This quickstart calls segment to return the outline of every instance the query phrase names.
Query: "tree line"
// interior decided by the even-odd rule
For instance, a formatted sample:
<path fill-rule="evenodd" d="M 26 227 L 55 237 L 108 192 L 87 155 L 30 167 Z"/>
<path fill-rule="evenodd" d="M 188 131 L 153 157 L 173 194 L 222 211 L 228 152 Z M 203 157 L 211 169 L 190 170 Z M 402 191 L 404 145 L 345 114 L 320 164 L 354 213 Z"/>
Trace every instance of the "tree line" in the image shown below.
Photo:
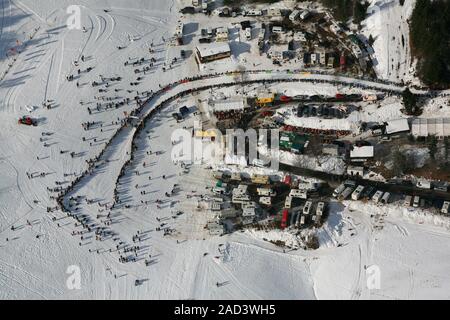
<path fill-rule="evenodd" d="M 450 1 L 444 0 L 436 0 L 432 1 L 426 0 L 417 0 L 416 5 L 413 11 L 410 23 L 410 29 L 411 47 L 413 54 L 418 60 L 418 75 L 423 82 L 431 87 L 440 88 L 448 88 L 450 85 L 450 21 Z"/>

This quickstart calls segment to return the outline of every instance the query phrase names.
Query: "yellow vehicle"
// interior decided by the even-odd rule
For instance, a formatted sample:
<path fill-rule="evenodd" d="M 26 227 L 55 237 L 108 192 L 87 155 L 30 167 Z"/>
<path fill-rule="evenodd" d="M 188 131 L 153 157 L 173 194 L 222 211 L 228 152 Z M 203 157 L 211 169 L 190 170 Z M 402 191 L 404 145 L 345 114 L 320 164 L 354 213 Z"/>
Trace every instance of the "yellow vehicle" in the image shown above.
<path fill-rule="evenodd" d="M 262 106 L 273 103 L 275 99 L 275 94 L 270 94 L 268 95 L 262 95 L 256 98 L 256 101 L 257 105 Z"/>

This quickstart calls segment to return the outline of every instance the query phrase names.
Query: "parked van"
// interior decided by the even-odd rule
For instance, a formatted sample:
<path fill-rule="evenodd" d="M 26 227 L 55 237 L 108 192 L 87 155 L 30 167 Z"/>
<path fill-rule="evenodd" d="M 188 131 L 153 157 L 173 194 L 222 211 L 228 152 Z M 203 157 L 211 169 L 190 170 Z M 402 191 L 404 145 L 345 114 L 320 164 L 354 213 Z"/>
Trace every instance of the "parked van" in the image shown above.
<path fill-rule="evenodd" d="M 257 192 L 259 196 L 265 196 L 269 197 L 274 196 L 276 195 L 276 191 L 275 193 L 272 189 L 268 188 L 257 188 Z"/>
<path fill-rule="evenodd" d="M 448 201 L 444 201 L 443 205 L 441 209 L 441 213 L 446 214 L 450 213 L 449 212 L 450 202 Z"/>
<path fill-rule="evenodd" d="M 252 29 L 250 28 L 246 28 L 245 31 L 245 36 L 248 41 L 250 41 L 252 38 Z"/>
<path fill-rule="evenodd" d="M 408 195 L 405 197 L 404 204 L 404 206 L 407 207 L 411 206 L 412 196 Z"/>
<path fill-rule="evenodd" d="M 351 195 L 352 200 L 356 201 L 360 199 L 361 197 L 361 195 L 364 189 L 364 186 L 360 185 L 353 191 L 353 193 Z"/>
<path fill-rule="evenodd" d="M 381 203 L 385 204 L 389 203 L 389 201 L 391 194 L 388 192 L 384 193 L 384 194 L 381 200 Z"/>
<path fill-rule="evenodd" d="M 300 223 L 300 225 L 304 225 L 305 223 L 305 216 L 301 216 Z"/>
<path fill-rule="evenodd" d="M 335 198 L 337 198 L 345 189 L 347 187 L 343 184 L 342 184 L 338 186 L 333 192 L 332 196 Z"/>
<path fill-rule="evenodd" d="M 372 200 L 376 203 L 380 202 L 381 199 L 383 195 L 383 191 L 378 190 L 374 195 L 372 198 Z"/>
<path fill-rule="evenodd" d="M 262 204 L 267 205 L 271 205 L 271 197 L 260 197 L 259 202 Z"/>
<path fill-rule="evenodd" d="M 287 196 L 285 201 L 285 205 L 284 207 L 288 209 L 290 209 L 292 204 L 292 197 L 288 196 Z"/>
<path fill-rule="evenodd" d="M 244 15 L 249 16 L 262 16 L 262 11 L 260 10 L 248 10 L 247 12 L 246 10 Z"/>
<path fill-rule="evenodd" d="M 303 209 L 303 214 L 305 215 L 309 215 L 311 210 L 312 204 L 312 202 L 311 201 L 307 201 L 305 204 L 304 208 Z"/>
<path fill-rule="evenodd" d="M 419 207 L 420 203 L 420 198 L 419 196 L 415 196 L 413 202 L 413 207 L 415 208 Z"/>
<path fill-rule="evenodd" d="M 324 202 L 319 202 L 316 209 L 316 216 L 320 217 L 321 216 L 322 216 L 324 212 L 325 204 Z"/>
<path fill-rule="evenodd" d="M 289 196 L 292 197 L 294 197 L 302 199 L 307 199 L 307 190 L 293 189 L 291 189 Z"/>

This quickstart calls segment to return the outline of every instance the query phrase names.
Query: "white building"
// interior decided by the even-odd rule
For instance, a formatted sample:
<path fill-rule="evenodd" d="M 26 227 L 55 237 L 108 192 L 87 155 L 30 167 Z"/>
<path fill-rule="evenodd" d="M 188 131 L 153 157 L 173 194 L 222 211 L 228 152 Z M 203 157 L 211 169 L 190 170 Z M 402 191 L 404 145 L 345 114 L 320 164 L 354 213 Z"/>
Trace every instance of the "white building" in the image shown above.
<path fill-rule="evenodd" d="M 395 119 L 397 120 L 392 120 L 387 122 L 386 125 L 386 131 L 385 131 L 387 135 L 410 131 L 410 128 L 407 119 Z"/>
<path fill-rule="evenodd" d="M 231 57 L 231 49 L 227 41 L 222 43 L 203 44 L 196 46 L 196 59 L 199 64 L 208 62 L 224 58 Z"/>
<path fill-rule="evenodd" d="M 239 111 L 243 111 L 247 106 L 245 99 L 241 97 L 232 97 L 234 98 L 230 98 L 221 100 L 216 100 L 211 102 L 211 107 L 214 112 L 218 112 Z"/>
<path fill-rule="evenodd" d="M 372 146 L 363 146 L 359 147 L 357 146 L 353 146 L 353 148 L 350 152 L 350 158 L 353 159 L 364 159 L 373 158 L 374 156 L 374 147 Z"/>
<path fill-rule="evenodd" d="M 364 167 L 358 166 L 348 166 L 347 170 L 347 174 L 352 176 L 356 176 L 363 177 L 364 175 Z"/>

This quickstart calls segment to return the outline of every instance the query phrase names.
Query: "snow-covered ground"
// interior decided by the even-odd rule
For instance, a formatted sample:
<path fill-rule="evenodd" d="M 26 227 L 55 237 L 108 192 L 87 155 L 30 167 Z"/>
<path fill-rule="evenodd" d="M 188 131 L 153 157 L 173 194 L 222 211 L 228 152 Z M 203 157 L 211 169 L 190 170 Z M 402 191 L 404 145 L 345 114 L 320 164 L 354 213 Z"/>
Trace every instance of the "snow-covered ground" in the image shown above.
<path fill-rule="evenodd" d="M 416 84 L 420 83 L 418 79 L 414 77 L 415 67 L 415 63 L 411 61 L 409 37 L 409 28 L 408 21 L 414 8 L 415 0 L 406 0 L 402 7 L 399 0 L 372 0 L 368 12 L 369 15 L 363 23 L 363 28 L 362 32 L 368 40 L 371 35 L 374 40 L 373 47 L 374 53 L 371 54 L 378 77 L 397 82 L 403 81 L 406 83 L 410 82 Z"/>
<path fill-rule="evenodd" d="M 71 234 L 82 229 L 60 211 L 47 212 L 47 208 L 55 206 L 50 189 L 65 185 L 86 169 L 86 161 L 97 155 L 119 127 L 120 120 L 135 107 L 134 103 L 96 112 L 95 105 L 129 97 L 133 101 L 136 91 L 158 90 L 160 86 L 199 72 L 191 56 L 186 63 L 175 63 L 171 69 L 163 73 L 164 62 L 168 66 L 174 56 L 179 57 L 179 48 L 168 45 L 167 40 L 172 35 L 178 18 L 178 5 L 175 1 L 115 0 L 79 1 L 82 25 L 86 31 L 66 29 L 68 0 L 2 0 L 0 44 L 0 72 L 9 71 L 0 82 L 0 117 L 3 126 L 0 132 L 0 299 L 192 299 L 265 299 L 384 298 L 449 298 L 448 221 L 433 218 L 421 212 L 408 212 L 394 205 L 388 209 L 364 204 L 346 203 L 347 208 L 333 204 L 330 217 L 322 230 L 317 230 L 322 247 L 315 251 L 297 250 L 283 253 L 281 248 L 262 240 L 262 235 L 251 230 L 222 237 L 211 237 L 203 227 L 208 218 L 206 210 L 197 210 L 198 198 L 192 195 L 205 193 L 205 185 L 211 184 L 210 171 L 198 165 L 187 174 L 170 160 L 171 136 L 174 129 L 192 125 L 194 114 L 185 122 L 177 124 L 170 115 L 181 106 L 195 104 L 196 96 L 178 99 L 148 123 L 135 142 L 138 148 L 133 166 L 127 169 L 119 187 L 121 197 L 129 206 L 114 210 L 110 227 L 120 241 L 139 246 L 137 262 L 121 263 L 113 240 L 96 240 L 94 234 L 82 236 Z M 72 195 L 82 195 L 103 203 L 112 201 L 115 180 L 128 156 L 135 128 L 126 127 L 115 139 L 101 159 L 107 160 L 77 186 Z M 381 289 L 368 291 L 364 266 L 377 264 L 381 271 Z M 100 224 L 104 222 L 106 213 L 102 207 L 82 201 L 78 210 Z M 141 57 L 157 59 L 148 74 L 134 74 L 135 67 L 123 65 L 130 57 L 133 62 Z M 68 267 L 76 265 L 81 269 L 81 289 L 71 290 L 67 287 Z M 110 82 L 106 93 L 101 93 L 90 82 L 100 81 L 100 77 L 122 77 L 121 82 Z M 30 105 L 37 108 L 29 114 L 39 120 L 39 127 L 17 125 L 17 119 L 31 110 Z M 101 122 L 103 126 L 84 131 L 81 124 L 90 121 Z M 155 229 L 165 223 L 176 232 L 166 236 Z M 5 53 L 16 44 L 21 52 L 13 58 L 5 58 Z M 181 190 L 168 199 L 165 195 L 174 185 L 179 183 Z M 293 239 L 288 235 L 274 231 L 270 238 Z M 77 68 L 83 71 L 72 83 L 65 78 L 71 73 L 77 77 Z M 52 100 L 53 109 L 43 108 L 42 101 Z M 174 220 L 173 212 L 182 209 L 185 213 Z M 138 76 L 144 77 L 137 86 L 131 86 Z M 132 242 L 138 231 L 143 241 Z M 369 215 L 381 216 L 387 212 L 383 222 Z M 374 228 L 384 222 L 384 228 L 378 232 Z M 100 95 L 114 100 L 95 100 Z M 142 280 L 142 284 L 135 287 L 135 280 Z M 155 53 L 148 54 L 152 43 Z M 227 283 L 218 288 L 216 282 Z M 89 72 L 83 72 L 88 67 L 94 68 Z M 79 60 L 79 67 L 72 63 Z M 150 260 L 148 267 L 143 260 Z"/>

